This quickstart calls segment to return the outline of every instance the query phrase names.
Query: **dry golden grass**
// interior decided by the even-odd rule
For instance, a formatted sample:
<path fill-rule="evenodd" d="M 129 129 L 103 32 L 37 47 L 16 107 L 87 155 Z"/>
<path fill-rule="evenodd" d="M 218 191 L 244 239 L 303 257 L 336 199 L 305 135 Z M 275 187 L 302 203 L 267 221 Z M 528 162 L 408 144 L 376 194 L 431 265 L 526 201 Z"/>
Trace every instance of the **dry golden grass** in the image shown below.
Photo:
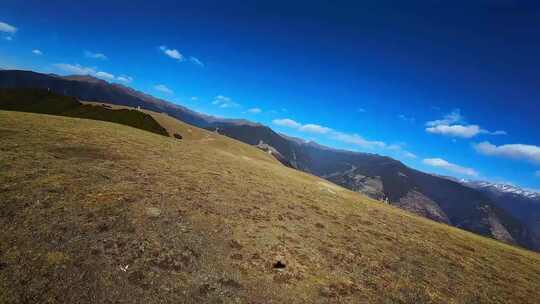
<path fill-rule="evenodd" d="M 540 298 L 540 255 L 424 219 L 390 206 L 379 203 L 310 175 L 284 167 L 266 153 L 236 141 L 177 122 L 168 121 L 167 130 L 177 130 L 185 139 L 179 140 L 112 123 L 52 116 L 0 111 L 0 226 L 0 303 L 537 303 Z M 284 269 L 277 270 L 272 267 L 279 260 L 286 264 Z"/>

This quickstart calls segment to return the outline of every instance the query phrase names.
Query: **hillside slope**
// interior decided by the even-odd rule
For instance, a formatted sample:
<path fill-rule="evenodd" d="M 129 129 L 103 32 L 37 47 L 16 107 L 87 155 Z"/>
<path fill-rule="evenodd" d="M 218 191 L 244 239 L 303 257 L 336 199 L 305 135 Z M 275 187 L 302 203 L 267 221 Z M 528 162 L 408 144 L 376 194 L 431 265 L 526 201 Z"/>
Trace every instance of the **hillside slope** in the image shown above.
<path fill-rule="evenodd" d="M 503 241 L 540 251 L 539 235 L 527 227 L 525 223 L 514 216 L 509 212 L 500 208 L 488 197 L 482 193 L 446 179 L 414 170 L 393 159 L 379 155 L 331 149 L 312 142 L 304 142 L 278 134 L 268 127 L 243 120 L 222 119 L 194 112 L 186 108 L 145 94 L 124 86 L 110 83 L 88 76 L 73 76 L 63 77 L 32 72 L 31 71 L 0 71 L 0 88 L 26 88 L 30 87 L 49 88 L 54 91 L 83 100 L 104 102 L 133 107 L 140 106 L 148 110 L 166 113 L 170 116 L 196 126 L 209 129 L 251 145 L 257 145 L 267 151 L 275 151 L 274 155 L 285 165 L 326 178 L 346 188 L 367 194 L 376 199 L 388 199 L 391 204 L 425 217 L 442 222 Z"/>
<path fill-rule="evenodd" d="M 427 218 L 452 225 L 476 233 L 503 241 L 520 245 L 535 250 L 540 250 L 540 247 L 536 241 L 536 235 L 514 216 L 497 206 L 489 198 L 478 191 L 441 177 L 428 174 L 409 168 L 397 160 L 379 155 L 334 149 L 319 145 L 313 142 L 304 142 L 287 138 L 264 126 L 220 124 L 218 129 L 219 133 L 250 144 L 261 141 L 275 148 L 296 168 L 327 179 L 348 189 L 366 194 L 375 199 L 386 199 L 394 205 Z"/>
<path fill-rule="evenodd" d="M 112 123 L 47 115 L 0 111 L 0 254 L 0 303 L 423 303 L 536 303 L 540 295 L 540 255 L 427 220 L 329 183 L 322 179 L 283 166 L 263 151 L 219 135 L 179 123 L 175 129 L 186 134 L 190 128 L 193 137 L 179 140 Z"/>

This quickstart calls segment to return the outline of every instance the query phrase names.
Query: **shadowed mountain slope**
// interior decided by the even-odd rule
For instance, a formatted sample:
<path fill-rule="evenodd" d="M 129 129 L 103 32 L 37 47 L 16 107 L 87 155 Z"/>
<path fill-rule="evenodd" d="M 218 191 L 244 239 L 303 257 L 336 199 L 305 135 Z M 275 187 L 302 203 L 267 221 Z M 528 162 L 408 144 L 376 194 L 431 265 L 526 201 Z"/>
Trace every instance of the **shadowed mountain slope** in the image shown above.
<path fill-rule="evenodd" d="M 518 187 L 504 184 L 500 184 L 476 181 L 463 181 L 462 183 L 467 186 L 478 190 L 485 194 L 488 197 L 500 208 L 506 211 L 524 223 L 532 233 L 534 238 L 533 242 L 536 244 L 535 248 L 540 248 L 540 193 L 537 192 L 524 190 Z"/>
<path fill-rule="evenodd" d="M 50 91 L 42 89 L 0 89 L 0 109 L 5 110 L 18 111 L 65 116 L 72 117 L 92 119 L 113 122 L 130 126 L 162 135 L 168 135 L 166 130 L 150 115 L 134 109 L 120 109 L 114 110 L 109 106 L 83 104 L 75 98 L 56 94 Z"/>
<path fill-rule="evenodd" d="M 346 188 L 367 194 L 376 199 L 388 199 L 389 203 L 431 219 L 449 224 L 457 227 L 536 250 L 540 250 L 535 241 L 536 236 L 518 219 L 497 206 L 486 196 L 475 190 L 450 180 L 411 169 L 400 162 L 390 158 L 373 154 L 352 152 L 325 147 L 312 142 L 304 142 L 287 139 L 266 127 L 256 126 L 222 126 L 218 129 L 220 133 L 250 144 L 261 140 L 277 149 L 296 168 L 325 178 Z"/>

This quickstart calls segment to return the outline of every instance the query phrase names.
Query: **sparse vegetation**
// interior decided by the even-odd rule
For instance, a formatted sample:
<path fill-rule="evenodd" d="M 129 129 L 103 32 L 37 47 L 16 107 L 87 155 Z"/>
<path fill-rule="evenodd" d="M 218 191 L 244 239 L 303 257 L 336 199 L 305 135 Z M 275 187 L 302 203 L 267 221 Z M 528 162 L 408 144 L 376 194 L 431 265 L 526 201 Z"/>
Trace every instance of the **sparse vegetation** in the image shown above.
<path fill-rule="evenodd" d="M 183 134 L 181 140 L 107 122 L 37 114 L 0 111 L 0 287 L 0 303 L 470 303 L 537 303 L 540 296 L 540 255 L 422 218 L 339 187 L 313 176 L 285 167 L 265 152 L 220 135 L 192 127 L 161 114 L 153 117 L 169 121 L 166 130 Z M 274 268 L 278 260 L 284 267 Z"/>

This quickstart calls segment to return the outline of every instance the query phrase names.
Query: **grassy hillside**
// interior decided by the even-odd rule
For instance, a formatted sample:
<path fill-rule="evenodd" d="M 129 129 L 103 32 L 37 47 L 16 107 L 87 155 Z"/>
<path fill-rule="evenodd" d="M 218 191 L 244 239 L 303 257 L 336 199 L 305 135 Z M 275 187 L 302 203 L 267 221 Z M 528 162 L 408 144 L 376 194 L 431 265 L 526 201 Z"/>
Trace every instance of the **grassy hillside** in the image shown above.
<path fill-rule="evenodd" d="M 58 115 L 71 117 L 92 119 L 113 122 L 130 126 L 163 135 L 167 135 L 166 130 L 149 115 L 133 109 L 114 109 L 91 104 L 83 104 L 74 98 L 60 95 L 45 90 L 35 89 L 0 89 L 0 110 L 18 111 L 36 113 Z"/>
<path fill-rule="evenodd" d="M 310 175 L 283 166 L 266 153 L 228 138 L 177 122 L 171 127 L 185 137 L 179 140 L 112 123 L 48 115 L 0 111 L 0 276 L 0 303 L 536 303 L 540 296 L 540 255 L 415 216 L 393 207 L 379 203 Z"/>

